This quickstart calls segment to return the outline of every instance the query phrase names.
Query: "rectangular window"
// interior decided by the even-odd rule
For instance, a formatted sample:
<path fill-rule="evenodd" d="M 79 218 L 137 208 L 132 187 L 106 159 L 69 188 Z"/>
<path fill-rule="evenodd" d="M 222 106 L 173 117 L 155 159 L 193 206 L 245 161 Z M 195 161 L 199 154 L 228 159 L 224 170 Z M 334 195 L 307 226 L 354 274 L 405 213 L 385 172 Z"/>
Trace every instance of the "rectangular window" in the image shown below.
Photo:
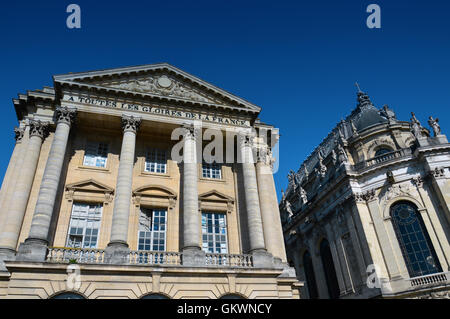
<path fill-rule="evenodd" d="M 226 215 L 222 213 L 202 212 L 202 248 L 205 252 L 212 253 L 228 253 L 227 244 L 227 236 Z"/>
<path fill-rule="evenodd" d="M 166 173 L 167 159 L 166 152 L 165 150 L 155 149 L 151 149 L 147 151 L 145 163 L 145 172 L 162 173 Z"/>
<path fill-rule="evenodd" d="M 102 204 L 97 204 L 75 203 L 73 205 L 67 241 L 66 246 L 74 248 L 97 248 L 98 238 L 101 221 L 102 209 Z"/>
<path fill-rule="evenodd" d="M 108 152 L 108 144 L 101 142 L 96 142 L 88 141 L 86 147 L 83 165 L 87 166 L 102 167 L 102 168 L 106 167 L 107 156 Z"/>
<path fill-rule="evenodd" d="M 155 209 L 141 208 L 139 223 L 138 250 L 155 251 L 165 251 L 166 247 L 166 210 L 159 209 Z"/>
<path fill-rule="evenodd" d="M 205 163 L 205 161 L 202 165 L 202 174 L 203 178 L 221 179 L 222 178 L 221 173 L 221 165 L 217 163 Z"/>

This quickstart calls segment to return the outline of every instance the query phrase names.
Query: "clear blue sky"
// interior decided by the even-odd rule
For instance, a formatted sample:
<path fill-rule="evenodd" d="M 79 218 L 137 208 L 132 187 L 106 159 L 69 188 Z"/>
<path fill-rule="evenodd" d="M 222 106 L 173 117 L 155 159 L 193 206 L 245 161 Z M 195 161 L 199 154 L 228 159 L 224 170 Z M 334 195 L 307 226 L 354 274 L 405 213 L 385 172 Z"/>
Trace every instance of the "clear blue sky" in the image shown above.
<path fill-rule="evenodd" d="M 0 22 L 0 53 L 1 75 L 0 104 L 2 111 L 0 130 L 0 179 L 3 178 L 14 144 L 13 129 L 17 122 L 11 99 L 19 93 L 52 84 L 51 75 L 161 62 L 167 62 L 262 107 L 261 119 L 280 128 L 280 170 L 275 176 L 277 189 L 286 188 L 288 169 L 297 170 L 301 162 L 328 133 L 338 121 L 354 108 L 356 99 L 354 82 L 358 81 L 377 107 L 387 104 L 395 110 L 398 118 L 408 121 L 413 110 L 424 126 L 429 115 L 438 116 L 444 134 L 450 132 L 450 19 L 450 1 L 440 0 L 414 1 L 410 0 L 368 1 L 347 0 L 343 1 L 265 1 L 205 0 L 187 1 L 105 1 L 55 0 L 51 1 L 10 1 L 1 3 Z M 66 27 L 66 8 L 71 2 L 81 6 L 81 30 L 71 30 Z M 381 29 L 368 29 L 365 24 L 367 16 L 366 8 L 371 2 L 381 6 Z"/>

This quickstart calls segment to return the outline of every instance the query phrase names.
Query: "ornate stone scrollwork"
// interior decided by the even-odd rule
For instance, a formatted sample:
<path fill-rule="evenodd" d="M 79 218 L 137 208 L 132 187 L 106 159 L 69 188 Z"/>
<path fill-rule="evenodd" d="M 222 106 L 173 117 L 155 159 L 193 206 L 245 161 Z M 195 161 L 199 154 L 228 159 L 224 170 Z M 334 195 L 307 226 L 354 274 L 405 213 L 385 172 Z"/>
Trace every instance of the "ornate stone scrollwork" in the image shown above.
<path fill-rule="evenodd" d="M 188 139 L 194 140 L 196 139 L 198 135 L 198 131 L 193 123 L 186 123 L 182 126 L 184 130 L 183 138 Z"/>
<path fill-rule="evenodd" d="M 434 169 L 430 170 L 429 174 L 431 174 L 429 175 L 435 178 L 438 178 L 445 177 L 445 171 L 443 167 L 435 167 Z"/>
<path fill-rule="evenodd" d="M 273 168 L 273 163 L 274 165 L 275 160 L 272 156 L 272 152 L 268 146 L 263 146 L 258 149 L 257 160 L 259 162 L 261 162 L 270 167 Z"/>
<path fill-rule="evenodd" d="M 77 113 L 77 110 L 72 108 L 64 107 L 60 106 L 56 108 L 55 113 L 55 121 L 58 123 L 62 122 L 67 124 L 70 125 L 75 121 Z"/>
<path fill-rule="evenodd" d="M 122 119 L 121 120 L 122 124 L 122 128 L 124 132 L 129 131 L 136 133 L 139 128 L 141 124 L 141 118 L 135 117 L 134 116 L 122 115 Z"/>
<path fill-rule="evenodd" d="M 49 134 L 49 125 L 47 122 L 43 122 L 39 120 L 30 120 L 30 137 L 35 136 L 37 136 L 43 139 L 45 139 Z"/>
<path fill-rule="evenodd" d="M 18 142 L 19 143 L 22 139 L 24 135 L 24 130 L 25 132 L 24 128 L 20 128 L 16 127 L 15 129 L 14 127 L 15 138 L 16 142 Z"/>
<path fill-rule="evenodd" d="M 238 136 L 239 144 L 241 148 L 247 146 L 252 147 L 253 149 L 255 137 L 254 134 L 247 132 L 239 132 Z"/>
<path fill-rule="evenodd" d="M 422 177 L 420 175 L 414 178 L 412 178 L 412 182 L 415 186 L 419 188 L 422 187 L 423 187 L 423 182 L 424 182 Z"/>
<path fill-rule="evenodd" d="M 350 196 L 351 200 L 352 200 L 357 203 L 358 202 L 365 202 L 364 198 L 363 197 L 362 193 L 354 193 Z"/>

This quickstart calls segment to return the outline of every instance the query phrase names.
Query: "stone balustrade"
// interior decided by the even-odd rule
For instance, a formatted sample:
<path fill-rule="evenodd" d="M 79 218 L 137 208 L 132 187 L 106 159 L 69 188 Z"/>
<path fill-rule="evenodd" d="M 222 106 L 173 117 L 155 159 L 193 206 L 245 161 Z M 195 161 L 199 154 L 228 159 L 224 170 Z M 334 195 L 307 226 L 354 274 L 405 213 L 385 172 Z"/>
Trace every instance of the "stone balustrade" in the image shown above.
<path fill-rule="evenodd" d="M 69 262 L 84 264 L 106 264 L 105 254 L 105 250 L 99 249 L 88 249 L 61 247 L 49 247 L 46 262 L 59 263 L 71 263 Z M 169 265 L 182 266 L 182 259 L 183 253 L 179 252 L 155 251 L 148 251 L 139 250 L 130 252 L 127 259 L 127 264 L 134 265 Z M 253 259 L 251 254 L 224 254 L 206 253 L 204 266 L 209 267 L 228 267 L 253 268 Z"/>
<path fill-rule="evenodd" d="M 253 268 L 253 262 L 252 255 L 244 254 L 228 254 L 210 253 L 206 253 L 206 266 L 223 266 L 232 267 Z"/>
<path fill-rule="evenodd" d="M 445 273 L 441 272 L 442 273 L 438 273 L 411 278 L 409 280 L 412 287 L 424 286 L 436 284 L 442 284 L 449 283 L 450 273 L 450 272 Z"/>
<path fill-rule="evenodd" d="M 403 157 L 410 156 L 412 151 L 408 148 L 398 150 L 394 151 L 380 155 L 364 161 L 362 161 L 353 166 L 353 170 L 359 170 L 371 167 L 385 163 L 402 158 Z"/>

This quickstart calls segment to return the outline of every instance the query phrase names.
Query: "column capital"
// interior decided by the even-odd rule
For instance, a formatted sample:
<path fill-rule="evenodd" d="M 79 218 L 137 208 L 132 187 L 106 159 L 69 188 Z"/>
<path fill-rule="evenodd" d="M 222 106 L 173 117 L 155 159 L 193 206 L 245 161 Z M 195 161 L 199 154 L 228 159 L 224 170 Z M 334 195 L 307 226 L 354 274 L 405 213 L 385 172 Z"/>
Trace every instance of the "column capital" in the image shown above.
<path fill-rule="evenodd" d="M 141 124 L 141 118 L 132 116 L 124 115 L 122 115 L 122 119 L 121 120 L 122 124 L 122 128 L 124 132 L 130 131 L 134 133 L 136 133 L 139 128 Z"/>
<path fill-rule="evenodd" d="M 40 120 L 30 120 L 29 125 L 30 123 L 30 137 L 35 136 L 37 136 L 43 139 L 44 139 L 48 136 L 49 132 L 49 123 L 47 122 L 43 122 Z"/>
<path fill-rule="evenodd" d="M 257 158 L 257 162 L 259 162 L 271 167 L 272 168 L 275 161 L 271 149 L 266 145 L 259 148 L 258 149 Z"/>
<path fill-rule="evenodd" d="M 194 124 L 188 123 L 186 123 L 182 125 L 182 127 L 185 131 L 183 135 L 185 139 L 190 139 L 195 140 L 198 135 L 198 132 L 195 127 Z"/>
<path fill-rule="evenodd" d="M 65 123 L 69 125 L 70 126 L 75 120 L 77 114 L 77 110 L 75 108 L 71 108 L 59 106 L 57 106 L 55 110 L 55 119 L 56 123 Z"/>
<path fill-rule="evenodd" d="M 25 130 L 24 128 L 16 127 L 14 129 L 16 143 L 20 143 L 24 135 Z"/>
<path fill-rule="evenodd" d="M 255 136 L 256 135 L 251 132 L 243 131 L 238 132 L 238 136 L 239 146 L 242 148 L 247 146 L 253 148 L 254 144 Z"/>

